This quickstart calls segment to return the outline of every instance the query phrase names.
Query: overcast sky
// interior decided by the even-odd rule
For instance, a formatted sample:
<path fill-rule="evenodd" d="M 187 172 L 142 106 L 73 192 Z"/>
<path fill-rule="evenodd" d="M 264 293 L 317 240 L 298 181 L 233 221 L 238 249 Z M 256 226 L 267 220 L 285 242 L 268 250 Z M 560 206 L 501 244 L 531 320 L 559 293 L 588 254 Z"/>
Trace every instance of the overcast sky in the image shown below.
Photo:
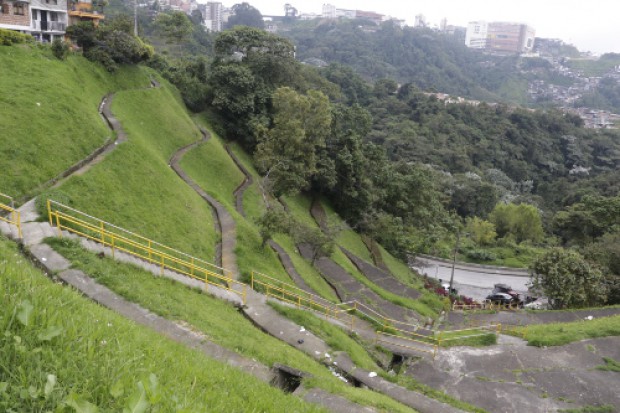
<path fill-rule="evenodd" d="M 283 15 L 284 5 L 287 1 L 301 12 L 320 14 L 324 3 L 332 4 L 339 8 L 370 11 L 405 19 L 409 25 L 413 25 L 416 14 L 423 14 L 431 25 L 439 25 L 440 20 L 445 17 L 449 24 L 465 26 L 470 21 L 478 20 L 495 21 L 507 21 L 527 23 L 535 28 L 537 37 L 559 38 L 578 47 L 582 51 L 591 51 L 596 53 L 613 52 L 620 53 L 620 1 L 616 0 L 439 0 L 384 0 L 380 1 L 362 0 L 245 0 L 265 15 Z M 224 1 L 223 5 L 230 6 L 242 1 Z"/>

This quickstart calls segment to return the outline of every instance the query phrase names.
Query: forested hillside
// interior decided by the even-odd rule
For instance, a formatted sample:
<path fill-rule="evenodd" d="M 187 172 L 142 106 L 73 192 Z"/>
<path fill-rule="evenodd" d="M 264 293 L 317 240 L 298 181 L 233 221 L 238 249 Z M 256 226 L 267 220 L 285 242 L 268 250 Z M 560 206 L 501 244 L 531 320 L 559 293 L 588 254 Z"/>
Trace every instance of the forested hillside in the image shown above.
<path fill-rule="evenodd" d="M 411 83 L 425 91 L 431 90 L 490 101 L 507 101 L 525 103 L 526 79 L 516 71 L 519 57 L 493 57 L 469 49 L 452 35 L 437 33 L 431 30 L 407 27 L 403 28 L 389 22 L 377 27 L 372 23 L 361 20 L 346 21 L 316 20 L 308 22 L 300 22 L 282 29 L 282 35 L 288 37 L 296 44 L 297 57 L 302 61 L 315 57 L 329 63 L 337 63 L 351 67 L 368 80 L 390 78 L 402 83 Z"/>

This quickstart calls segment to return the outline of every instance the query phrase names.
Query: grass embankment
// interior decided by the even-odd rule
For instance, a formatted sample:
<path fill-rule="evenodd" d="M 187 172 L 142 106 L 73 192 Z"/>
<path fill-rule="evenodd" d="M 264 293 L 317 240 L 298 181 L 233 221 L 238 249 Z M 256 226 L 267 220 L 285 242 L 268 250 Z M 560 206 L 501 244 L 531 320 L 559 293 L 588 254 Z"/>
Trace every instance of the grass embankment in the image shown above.
<path fill-rule="evenodd" d="M 415 300 L 395 294 L 374 283 L 361 273 L 357 268 L 340 249 L 336 249 L 331 258 L 355 278 L 384 299 L 400 306 L 411 309 L 423 316 L 435 318 L 443 307 L 443 303 L 435 294 L 427 293 L 423 288 L 421 280 L 415 278 L 405 263 L 399 261 L 382 248 L 380 248 L 383 259 L 391 273 L 403 283 L 419 290 L 422 295 L 419 299 Z M 338 215 L 329 204 L 322 202 L 323 207 L 330 227 L 343 228 L 335 242 L 369 263 L 374 265 L 371 254 L 360 235 L 348 228 L 346 224 Z"/>
<path fill-rule="evenodd" d="M 566 323 L 560 323 L 533 325 L 517 328 L 517 333 L 521 335 L 525 334 L 524 338 L 531 346 L 556 346 L 563 345 L 580 340 L 620 335 L 620 315 L 612 316 Z"/>
<path fill-rule="evenodd" d="M 267 247 L 263 248 L 261 238 L 257 228 L 236 211 L 233 193 L 237 186 L 243 182 L 244 176 L 227 153 L 221 140 L 215 133 L 211 132 L 212 138 L 205 144 L 187 153 L 181 161 L 181 167 L 197 184 L 224 206 L 236 222 L 237 243 L 235 251 L 238 267 L 242 275 L 247 279 L 253 270 L 261 272 L 283 281 L 291 282 L 290 278 L 282 266 L 275 252 Z M 197 118 L 201 124 L 205 126 L 201 119 Z"/>
<path fill-rule="evenodd" d="M 241 231 L 239 235 L 239 245 L 237 249 L 237 254 L 240 261 L 239 265 L 245 267 L 247 271 L 256 270 L 277 278 L 287 282 L 292 283 L 288 275 L 282 274 L 283 268 L 274 252 L 268 247 L 262 248 L 260 237 L 256 223 L 266 210 L 266 205 L 259 187 L 260 177 L 253 166 L 249 155 L 234 143 L 230 145 L 231 150 L 249 173 L 253 180 L 252 184 L 248 186 L 243 195 L 243 206 L 246 217 L 244 218 L 238 214 L 234 215 Z M 331 301 L 337 301 L 337 297 L 331 288 L 312 266 L 299 255 L 291 237 L 283 234 L 278 234 L 273 238 L 289 255 L 297 271 L 304 280 L 317 294 Z M 237 187 L 236 186 L 220 192 L 218 196 L 224 198 L 229 192 L 232 199 L 232 191 Z M 225 151 L 220 140 L 216 142 L 219 148 L 215 152 Z M 236 165 L 232 165 L 236 171 L 241 174 Z M 229 210 L 235 209 L 233 204 Z M 269 202 L 277 203 L 276 199 Z M 227 162 L 233 162 L 229 157 Z M 217 169 L 212 172 L 217 174 Z"/>
<path fill-rule="evenodd" d="M 566 63 L 572 70 L 579 70 L 583 72 L 585 76 L 602 76 L 614 69 L 617 65 L 620 65 L 620 57 L 616 54 L 607 54 L 604 58 L 594 59 L 569 59 Z"/>
<path fill-rule="evenodd" d="M 85 157 L 103 144 L 112 134 L 98 113 L 98 107 L 104 95 L 108 92 L 148 86 L 150 69 L 136 66 L 122 67 L 111 75 L 102 67 L 76 55 L 70 55 L 65 62 L 56 59 L 48 48 L 34 46 L 0 46 L 0 60 L 3 74 L 0 78 L 0 105 L 3 109 L 0 113 L 0 169 L 8 179 L 4 179 L 0 191 L 17 198 L 36 193 L 42 185 Z"/>
<path fill-rule="evenodd" d="M 144 411 L 137 407 L 151 407 L 153 411 L 320 411 L 318 407 L 306 404 L 295 397 L 286 395 L 251 376 L 171 341 L 112 312 L 86 299 L 71 289 L 52 282 L 23 258 L 13 243 L 0 238 L 0 304 L 4 310 L 0 318 L 0 328 L 3 333 L 0 339 L 0 410 L 9 412 L 70 411 L 94 412 L 93 404 L 103 411 Z"/>
<path fill-rule="evenodd" d="M 162 87 L 145 90 L 124 91 L 117 93 L 112 106 L 113 113 L 120 121 L 128 136 L 128 141 L 120 145 L 103 160 L 81 176 L 74 176 L 61 185 L 60 189 L 51 190 L 51 197 L 66 201 L 73 207 L 169 246 L 211 262 L 215 261 L 215 246 L 218 236 L 214 228 L 213 218 L 208 204 L 180 179 L 168 165 L 171 155 L 183 146 L 200 139 L 201 135 L 187 114 L 178 97 L 163 80 Z"/>
<path fill-rule="evenodd" d="M 366 390 L 348 387 L 334 376 L 324 367 L 310 357 L 279 340 L 260 331 L 231 305 L 167 278 L 157 277 L 135 266 L 114 261 L 107 258 L 100 259 L 94 254 L 84 250 L 74 241 L 66 239 L 49 239 L 50 244 L 73 263 L 74 267 L 82 270 L 104 285 L 130 301 L 135 302 L 165 318 L 186 322 L 209 339 L 225 347 L 270 366 L 277 362 L 311 373 L 315 377 L 305 381 L 306 387 L 320 387 L 332 393 L 340 394 L 360 404 L 374 406 L 387 411 L 410 412 L 411 410 L 385 396 Z"/>

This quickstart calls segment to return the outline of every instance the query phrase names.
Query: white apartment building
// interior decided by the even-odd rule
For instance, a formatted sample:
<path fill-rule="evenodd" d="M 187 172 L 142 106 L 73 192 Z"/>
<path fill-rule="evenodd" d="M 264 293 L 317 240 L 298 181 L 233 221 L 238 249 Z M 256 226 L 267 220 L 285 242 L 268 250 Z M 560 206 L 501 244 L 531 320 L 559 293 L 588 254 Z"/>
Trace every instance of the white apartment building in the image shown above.
<path fill-rule="evenodd" d="M 478 49 L 485 49 L 487 45 L 488 29 L 488 23 L 484 21 L 477 21 L 468 23 L 465 39 L 465 43 L 467 47 Z"/>

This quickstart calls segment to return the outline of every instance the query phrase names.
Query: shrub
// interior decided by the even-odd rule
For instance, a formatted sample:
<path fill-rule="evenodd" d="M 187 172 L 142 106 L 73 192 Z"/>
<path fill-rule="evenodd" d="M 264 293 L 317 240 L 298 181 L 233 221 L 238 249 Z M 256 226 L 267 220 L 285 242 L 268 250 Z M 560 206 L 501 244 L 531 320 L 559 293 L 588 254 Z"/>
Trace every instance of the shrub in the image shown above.
<path fill-rule="evenodd" d="M 15 31 L 3 29 L 0 28 L 0 45 L 9 46 L 15 44 L 26 43 L 30 43 L 34 42 L 34 38 L 30 35 L 21 33 Z"/>
<path fill-rule="evenodd" d="M 493 261 L 497 259 L 497 256 L 493 253 L 489 251 L 483 250 L 474 249 L 472 250 L 466 251 L 466 256 L 471 259 L 475 261 L 481 262 L 482 261 Z"/>
<path fill-rule="evenodd" d="M 60 60 L 65 60 L 69 52 L 69 46 L 67 43 L 62 40 L 58 38 L 56 38 L 52 43 L 51 48 L 54 55 L 54 56 Z"/>

